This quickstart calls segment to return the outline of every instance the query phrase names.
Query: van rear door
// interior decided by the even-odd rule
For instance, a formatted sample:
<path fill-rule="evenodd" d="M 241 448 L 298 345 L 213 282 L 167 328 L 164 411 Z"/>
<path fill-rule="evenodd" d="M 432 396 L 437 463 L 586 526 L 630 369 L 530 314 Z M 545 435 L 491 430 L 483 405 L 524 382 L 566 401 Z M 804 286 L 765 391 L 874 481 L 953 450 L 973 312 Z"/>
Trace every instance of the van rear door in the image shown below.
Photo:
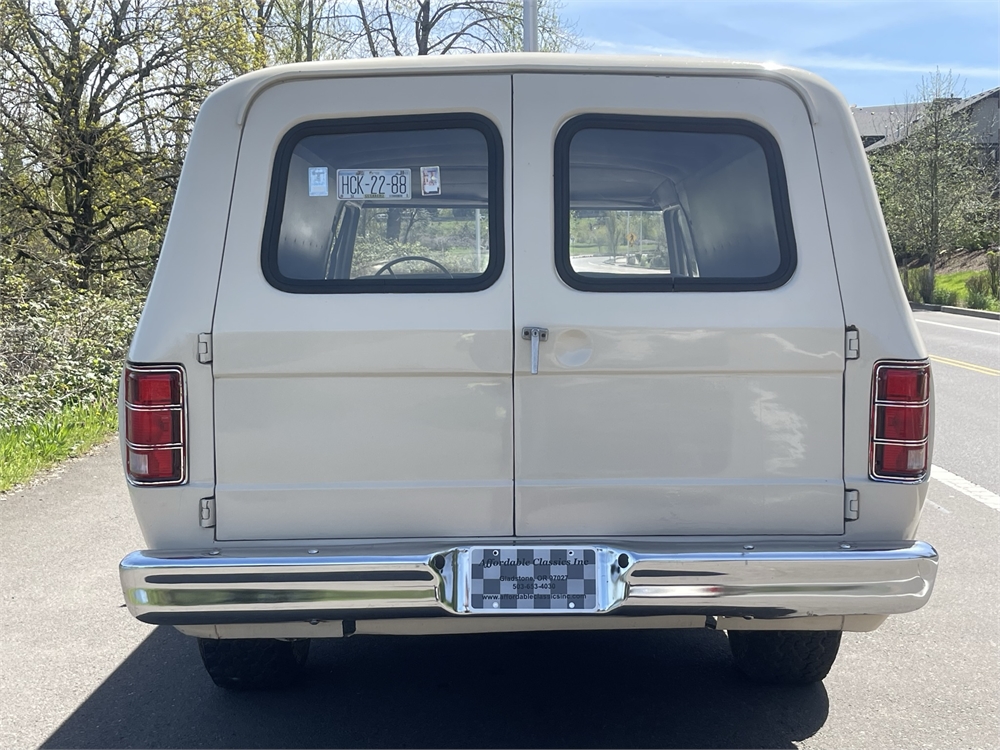
<path fill-rule="evenodd" d="M 510 203 L 510 75 L 303 80 L 281 83 L 262 91 L 249 109 L 242 139 L 213 330 L 217 481 L 217 538 L 227 540 L 480 536 L 512 534 L 512 283 L 503 206 Z"/>
<path fill-rule="evenodd" d="M 773 81 L 716 77 L 667 77 L 523 74 L 514 76 L 515 456 L 515 517 L 518 536 L 595 535 L 833 534 L 843 533 L 842 404 L 845 326 L 808 111 L 796 92 Z"/>

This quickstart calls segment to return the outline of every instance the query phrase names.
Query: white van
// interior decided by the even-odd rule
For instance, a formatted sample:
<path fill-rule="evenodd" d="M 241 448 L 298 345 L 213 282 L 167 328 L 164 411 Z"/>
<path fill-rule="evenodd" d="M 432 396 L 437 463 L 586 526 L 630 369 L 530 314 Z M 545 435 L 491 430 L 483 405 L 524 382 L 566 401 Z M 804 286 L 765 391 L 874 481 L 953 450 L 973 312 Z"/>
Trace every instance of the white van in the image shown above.
<path fill-rule="evenodd" d="M 728 631 L 737 667 L 756 680 L 792 683 L 820 681 L 834 662 L 842 631 L 873 631 L 888 615 L 915 611 L 929 599 L 938 555 L 914 536 L 927 488 L 933 418 L 929 364 L 901 288 L 857 129 L 841 95 L 806 72 L 760 65 L 633 58 L 522 54 L 342 61 L 268 68 L 237 79 L 208 97 L 198 117 L 149 298 L 130 351 L 121 397 L 122 449 L 131 495 L 148 547 L 123 559 L 120 576 L 130 612 L 145 623 L 169 624 L 197 638 L 209 675 L 223 687 L 246 688 L 285 682 L 303 665 L 310 638 L 553 629 L 713 628 Z"/>

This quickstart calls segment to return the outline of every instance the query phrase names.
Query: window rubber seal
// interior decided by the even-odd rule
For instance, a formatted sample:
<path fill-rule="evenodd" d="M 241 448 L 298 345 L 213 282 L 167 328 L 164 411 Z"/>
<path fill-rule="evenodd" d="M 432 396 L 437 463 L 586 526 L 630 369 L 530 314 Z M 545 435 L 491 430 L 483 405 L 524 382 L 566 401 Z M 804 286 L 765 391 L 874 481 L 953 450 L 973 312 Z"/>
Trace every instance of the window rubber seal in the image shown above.
<path fill-rule="evenodd" d="M 788 195 L 787 182 L 780 148 L 775 138 L 767 129 L 753 122 L 732 118 L 716 118 L 602 114 L 583 114 L 566 121 L 555 138 L 554 157 L 554 249 L 556 270 L 564 283 L 576 290 L 590 292 L 724 292 L 772 290 L 785 284 L 793 276 L 797 263 L 797 253 Z M 569 149 L 574 135 L 585 129 L 633 130 L 667 132 L 735 134 L 750 137 L 762 147 L 767 165 L 779 250 L 779 264 L 775 271 L 763 277 L 672 277 L 644 278 L 632 276 L 605 279 L 586 276 L 573 270 L 569 250 L 570 222 Z"/>
<path fill-rule="evenodd" d="M 439 293 L 460 293 L 481 291 L 493 285 L 501 275 L 505 260 L 503 220 L 504 214 L 504 153 L 502 137 L 496 124 L 485 116 L 474 113 L 444 113 L 424 115 L 323 119 L 301 123 L 288 130 L 282 138 L 275 153 L 261 245 L 261 269 L 268 284 L 281 291 L 302 294 Z M 292 152 L 301 140 L 309 136 L 325 135 L 452 129 L 477 129 L 485 138 L 487 149 L 487 186 L 489 227 L 487 233 L 490 251 L 489 261 L 484 272 L 474 277 L 444 280 L 387 278 L 383 279 L 295 279 L 282 275 L 278 263 L 278 243 L 285 203 L 285 195 Z"/>

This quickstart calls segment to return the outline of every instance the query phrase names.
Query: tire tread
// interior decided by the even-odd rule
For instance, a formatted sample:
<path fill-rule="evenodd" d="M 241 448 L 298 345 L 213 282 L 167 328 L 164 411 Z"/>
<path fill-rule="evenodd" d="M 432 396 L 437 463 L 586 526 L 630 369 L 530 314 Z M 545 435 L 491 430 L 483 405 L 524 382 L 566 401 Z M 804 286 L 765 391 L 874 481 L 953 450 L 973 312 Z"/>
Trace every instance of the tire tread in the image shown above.
<path fill-rule="evenodd" d="M 308 654 L 309 640 L 286 641 L 271 639 L 225 639 L 221 640 L 198 638 L 199 652 L 206 670 L 215 684 L 223 688 L 233 690 L 254 690 L 283 687 L 291 683 L 301 672 Z"/>
<path fill-rule="evenodd" d="M 828 675 L 838 653 L 842 635 L 842 631 L 728 631 L 730 646 L 738 668 L 745 676 L 754 681 L 767 684 L 804 685 L 821 681 Z"/>

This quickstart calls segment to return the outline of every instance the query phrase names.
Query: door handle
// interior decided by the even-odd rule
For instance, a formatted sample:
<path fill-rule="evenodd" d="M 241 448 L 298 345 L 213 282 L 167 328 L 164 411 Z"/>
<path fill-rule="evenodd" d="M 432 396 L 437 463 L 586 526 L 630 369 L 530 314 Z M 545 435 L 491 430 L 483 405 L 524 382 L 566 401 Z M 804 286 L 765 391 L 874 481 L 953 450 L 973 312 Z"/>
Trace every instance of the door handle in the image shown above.
<path fill-rule="evenodd" d="M 531 344 L 531 374 L 538 374 L 538 359 L 539 341 L 547 341 L 548 335 L 548 329 L 539 327 L 527 326 L 522 329 L 521 335 L 523 340 L 530 340 Z"/>

